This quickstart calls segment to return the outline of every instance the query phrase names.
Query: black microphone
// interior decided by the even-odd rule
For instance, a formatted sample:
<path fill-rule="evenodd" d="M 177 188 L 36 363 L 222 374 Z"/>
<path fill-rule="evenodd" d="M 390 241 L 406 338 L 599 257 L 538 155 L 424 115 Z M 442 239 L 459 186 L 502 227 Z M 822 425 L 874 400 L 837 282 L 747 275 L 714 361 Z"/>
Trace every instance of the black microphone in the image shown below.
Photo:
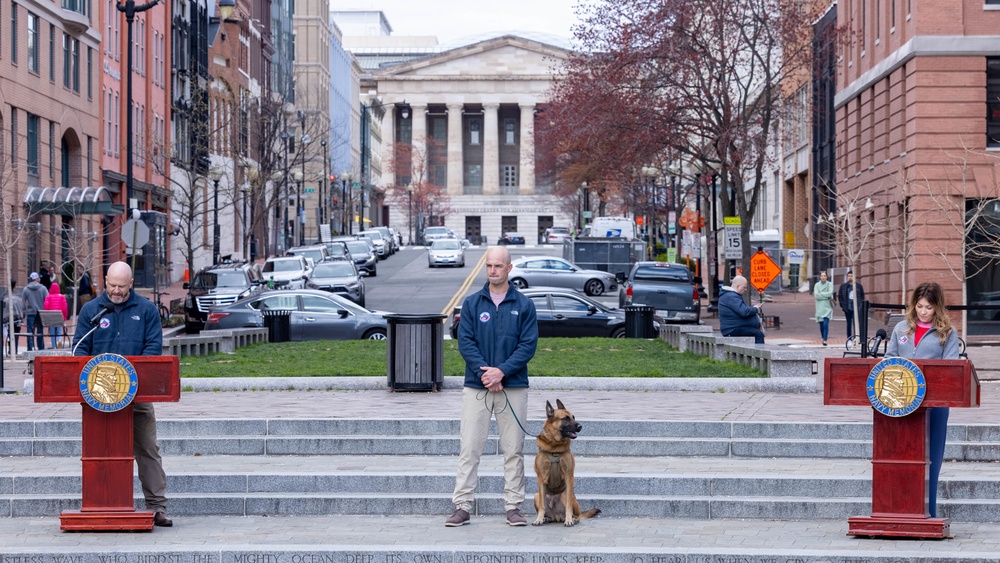
<path fill-rule="evenodd" d="M 870 352 L 873 357 L 878 357 L 878 351 L 883 342 L 887 339 L 888 335 L 885 329 L 880 329 L 876 332 L 875 339 L 875 343 L 873 348 Z"/>
<path fill-rule="evenodd" d="M 101 307 L 98 313 L 93 316 L 90 320 L 90 323 L 93 324 L 99 321 L 102 317 L 111 312 L 114 311 L 114 305 L 110 303 L 105 303 L 100 306 Z"/>

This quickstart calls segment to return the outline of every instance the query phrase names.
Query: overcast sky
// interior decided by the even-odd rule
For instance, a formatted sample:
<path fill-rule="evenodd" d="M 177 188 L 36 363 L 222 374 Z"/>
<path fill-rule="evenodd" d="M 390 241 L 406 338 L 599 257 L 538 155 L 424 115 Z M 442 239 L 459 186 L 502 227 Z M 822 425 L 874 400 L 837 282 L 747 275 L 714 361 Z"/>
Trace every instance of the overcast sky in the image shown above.
<path fill-rule="evenodd" d="M 491 31 L 505 31 L 514 30 L 542 32 L 572 38 L 571 26 L 578 23 L 574 10 L 577 0 L 348 0 L 331 0 L 331 9 L 370 9 L 383 11 L 393 30 L 393 35 L 436 35 L 441 43 L 465 36 Z"/>

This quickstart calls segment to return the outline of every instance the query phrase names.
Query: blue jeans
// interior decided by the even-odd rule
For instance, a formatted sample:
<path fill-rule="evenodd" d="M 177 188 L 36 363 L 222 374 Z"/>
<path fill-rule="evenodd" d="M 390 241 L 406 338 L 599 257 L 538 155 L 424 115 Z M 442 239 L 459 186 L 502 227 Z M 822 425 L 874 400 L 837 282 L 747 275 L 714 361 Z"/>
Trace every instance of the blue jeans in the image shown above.
<path fill-rule="evenodd" d="M 828 318 L 823 318 L 818 321 L 823 342 L 825 342 L 828 340 L 829 330 L 829 323 L 830 319 Z"/>
<path fill-rule="evenodd" d="M 34 350 L 36 337 L 37 339 L 37 349 L 42 350 L 45 348 L 44 343 L 44 333 L 39 313 L 27 314 L 27 321 L 26 326 L 28 335 L 27 350 L 30 351 Z"/>
<path fill-rule="evenodd" d="M 847 339 L 854 335 L 854 310 L 850 311 L 845 311 L 846 319 L 846 325 Z"/>
<path fill-rule="evenodd" d="M 928 424 L 928 457 L 930 462 L 928 480 L 928 510 L 930 517 L 937 518 L 936 503 L 940 470 L 943 463 L 943 458 L 946 441 L 947 425 L 950 409 L 946 407 L 927 408 Z"/>
<path fill-rule="evenodd" d="M 63 331 L 63 327 L 59 326 L 54 327 L 50 327 L 50 334 L 52 346 L 50 346 L 54 349 L 58 347 L 58 342 L 62 336 Z"/>

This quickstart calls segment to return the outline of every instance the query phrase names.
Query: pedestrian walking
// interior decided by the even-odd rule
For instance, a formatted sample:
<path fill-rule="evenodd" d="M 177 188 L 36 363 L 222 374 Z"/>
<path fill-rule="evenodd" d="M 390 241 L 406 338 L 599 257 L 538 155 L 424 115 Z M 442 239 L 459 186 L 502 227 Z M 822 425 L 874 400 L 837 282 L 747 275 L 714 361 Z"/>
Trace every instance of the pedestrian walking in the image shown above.
<path fill-rule="evenodd" d="M 488 436 L 491 419 L 495 416 L 499 432 L 499 440 L 504 459 L 504 502 L 506 510 L 506 523 L 511 526 L 526 526 L 526 520 L 519 511 L 525 497 L 524 466 L 524 431 L 521 426 L 527 419 L 528 381 L 527 365 L 535 353 L 538 337 L 535 305 L 507 281 L 511 266 L 510 252 L 505 247 L 492 247 L 487 251 L 486 260 L 487 285 L 464 301 L 458 333 L 458 348 L 466 364 L 460 430 L 460 452 L 453 501 L 456 511 L 445 520 L 447 528 L 469 524 L 475 489 L 478 482 L 478 467 Z"/>
<path fill-rule="evenodd" d="M 829 323 L 833 313 L 833 298 L 834 296 L 833 285 L 828 279 L 827 272 L 820 272 L 820 280 L 814 285 L 815 313 L 815 317 L 816 321 L 819 325 L 823 346 L 827 346 L 827 342 L 829 333 Z"/>
<path fill-rule="evenodd" d="M 958 359 L 960 351 L 957 332 L 952 326 L 946 311 L 946 305 L 943 291 L 938 283 L 922 283 L 914 289 L 908 301 L 904 319 L 895 326 L 888 342 L 885 357 L 902 357 L 912 359 Z M 928 430 L 928 458 L 930 462 L 928 479 L 927 504 L 930 517 L 936 518 L 936 501 L 939 478 L 946 441 L 947 424 L 950 411 L 948 407 L 927 408 Z"/>
<path fill-rule="evenodd" d="M 853 272 L 848 270 L 846 281 L 838 288 L 837 302 L 845 314 L 847 319 L 847 338 L 850 339 L 854 334 L 854 320 L 855 305 L 864 301 L 864 288 L 860 282 L 854 282 Z"/>
<path fill-rule="evenodd" d="M 32 271 L 29 276 L 29 282 L 22 292 L 28 337 L 27 350 L 32 351 L 36 346 L 40 350 L 44 350 L 44 334 L 39 312 L 44 310 L 44 303 L 49 291 L 40 283 L 40 274 Z"/>

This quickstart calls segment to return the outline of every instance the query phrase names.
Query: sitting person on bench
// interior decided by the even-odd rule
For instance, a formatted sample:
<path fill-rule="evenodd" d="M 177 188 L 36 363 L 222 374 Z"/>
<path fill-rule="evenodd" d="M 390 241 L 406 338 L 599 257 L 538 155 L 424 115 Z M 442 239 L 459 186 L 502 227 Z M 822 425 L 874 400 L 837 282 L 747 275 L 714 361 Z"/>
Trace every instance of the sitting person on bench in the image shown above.
<path fill-rule="evenodd" d="M 22 299 L 15 291 L 17 283 L 13 278 L 10 282 L 10 291 L 8 295 L 3 298 L 2 305 L 3 329 L 2 331 L 5 343 L 5 354 L 15 356 L 18 354 L 18 338 L 17 333 L 21 331 L 23 321 L 24 307 Z M 10 315 L 10 310 L 13 310 L 13 334 L 9 334 L 11 320 Z"/>
<path fill-rule="evenodd" d="M 743 294 L 748 286 L 747 280 L 742 276 L 737 276 L 733 278 L 731 286 L 723 286 L 718 301 L 718 307 L 720 323 L 720 331 L 723 336 L 754 336 L 756 344 L 763 344 L 765 336 L 761 326 L 760 305 L 749 306 L 743 301 Z"/>

